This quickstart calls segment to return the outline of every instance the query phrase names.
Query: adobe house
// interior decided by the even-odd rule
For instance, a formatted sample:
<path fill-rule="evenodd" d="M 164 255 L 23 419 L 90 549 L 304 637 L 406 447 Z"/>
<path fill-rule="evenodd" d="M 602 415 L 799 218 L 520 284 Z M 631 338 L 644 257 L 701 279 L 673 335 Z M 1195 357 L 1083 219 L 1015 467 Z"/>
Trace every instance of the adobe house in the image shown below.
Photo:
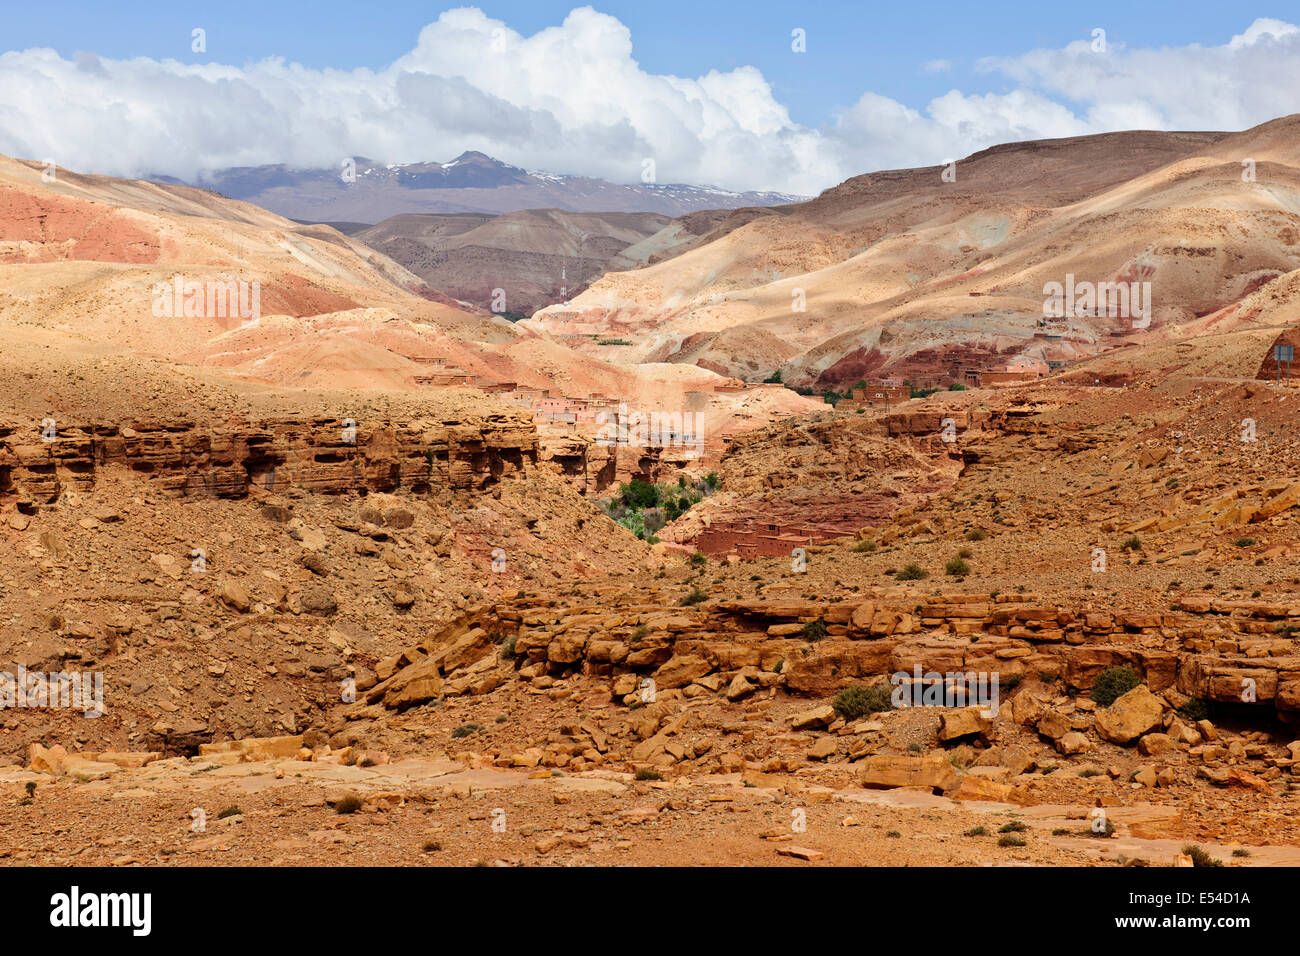
<path fill-rule="evenodd" d="M 471 376 L 461 369 L 449 367 L 444 367 L 439 370 L 428 373 L 414 376 L 414 381 L 418 384 L 444 387 L 465 386 L 471 386 Z"/>
<path fill-rule="evenodd" d="M 414 352 L 403 354 L 407 359 L 418 364 L 426 365 L 436 367 L 445 367 L 446 361 L 444 356 L 427 353 L 423 353 Z"/>
<path fill-rule="evenodd" d="M 1281 368 L 1274 357 L 1276 346 L 1291 346 L 1293 355 L 1291 370 L 1292 378 L 1300 378 L 1300 366 L 1293 360 L 1300 357 L 1300 328 L 1286 328 L 1268 346 L 1255 378 L 1268 381 L 1286 380 L 1286 363 L 1281 363 Z"/>
<path fill-rule="evenodd" d="M 864 408 L 888 407 L 910 399 L 911 395 L 910 387 L 899 386 L 881 385 L 869 385 L 864 388 L 855 388 L 837 404 L 836 409 L 849 410 Z"/>

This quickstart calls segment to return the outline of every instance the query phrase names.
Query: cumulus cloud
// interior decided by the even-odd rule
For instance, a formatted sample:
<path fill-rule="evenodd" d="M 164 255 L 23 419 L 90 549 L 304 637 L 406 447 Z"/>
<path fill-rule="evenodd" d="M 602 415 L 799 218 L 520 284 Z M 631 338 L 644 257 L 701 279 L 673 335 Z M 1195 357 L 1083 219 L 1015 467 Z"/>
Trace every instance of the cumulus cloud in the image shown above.
<path fill-rule="evenodd" d="M 1239 129 L 1300 109 L 1300 28 L 1277 19 L 1258 19 L 1220 46 L 1133 50 L 1113 41 L 1100 54 L 1084 39 L 1060 48 L 980 61 L 979 68 L 1005 88 L 997 92 L 951 90 L 918 109 L 869 91 L 822 129 L 795 123 L 760 71 L 750 66 L 691 78 L 649 73 L 634 60 L 631 33 L 619 20 L 586 7 L 572 11 L 562 23 L 527 37 L 472 7 L 445 12 L 421 31 L 412 50 L 382 70 L 315 70 L 274 58 L 240 67 L 147 59 L 113 60 L 85 52 L 67 60 L 50 49 L 31 49 L 0 54 L 0 153 L 56 161 L 71 168 L 127 176 L 166 174 L 194 181 L 224 167 L 282 162 L 297 167 L 336 167 L 343 156 L 362 155 L 388 162 L 440 161 L 472 148 L 524 167 L 636 182 L 648 157 L 655 160 L 658 180 L 813 194 L 852 175 L 876 169 L 938 164 L 1000 142 L 1132 128 Z M 932 74 L 951 68 L 945 60 L 920 65 Z"/>

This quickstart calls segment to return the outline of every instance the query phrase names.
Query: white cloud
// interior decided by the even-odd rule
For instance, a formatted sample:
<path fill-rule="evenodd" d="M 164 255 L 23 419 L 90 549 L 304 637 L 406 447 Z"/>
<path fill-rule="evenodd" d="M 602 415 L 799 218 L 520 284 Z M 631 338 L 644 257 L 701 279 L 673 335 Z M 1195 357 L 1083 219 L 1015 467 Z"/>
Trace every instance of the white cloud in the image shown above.
<path fill-rule="evenodd" d="M 1129 49 L 1111 42 L 1107 53 L 1094 53 L 1086 42 L 1073 43 L 1064 50 L 1036 50 L 1017 57 L 984 61 L 987 67 L 998 71 L 1024 86 L 1036 87 L 1047 95 L 1079 102 L 1090 133 L 1125 127 L 1113 125 L 1134 118 L 1147 128 L 1198 130 L 1246 128 L 1300 110 L 1300 28 L 1277 20 L 1259 19 L 1224 45 Z"/>
<path fill-rule="evenodd" d="M 618 19 L 587 8 L 575 9 L 562 23 L 526 37 L 472 7 L 448 11 L 421 31 L 412 50 L 382 70 L 314 70 L 274 58 L 240 67 L 150 59 L 112 60 L 87 53 L 66 60 L 48 48 L 0 54 L 0 152 L 30 158 L 52 158 L 71 168 L 119 175 L 168 174 L 192 180 L 221 167 L 280 162 L 306 167 L 335 167 L 344 155 L 363 155 L 391 163 L 447 158 L 476 148 L 520 166 L 635 182 L 647 157 L 655 158 L 658 180 L 811 193 L 871 169 L 937 164 L 1007 140 L 1073 135 L 1126 128 L 1239 129 L 1300 109 L 1300 28 L 1279 20 L 1259 19 L 1221 46 L 1135 49 L 1112 36 L 1106 53 L 1094 53 L 1088 40 L 979 63 L 985 74 L 1005 88 L 994 92 L 952 90 L 917 109 L 869 91 L 822 130 L 796 124 L 759 70 L 748 66 L 693 78 L 648 73 L 633 59 L 631 33 Z M 934 59 L 923 68 L 943 72 L 952 64 Z"/>
<path fill-rule="evenodd" d="M 950 61 L 945 59 L 934 59 L 926 62 L 923 66 L 923 70 L 928 73 L 948 72 L 952 69 L 952 65 Z"/>

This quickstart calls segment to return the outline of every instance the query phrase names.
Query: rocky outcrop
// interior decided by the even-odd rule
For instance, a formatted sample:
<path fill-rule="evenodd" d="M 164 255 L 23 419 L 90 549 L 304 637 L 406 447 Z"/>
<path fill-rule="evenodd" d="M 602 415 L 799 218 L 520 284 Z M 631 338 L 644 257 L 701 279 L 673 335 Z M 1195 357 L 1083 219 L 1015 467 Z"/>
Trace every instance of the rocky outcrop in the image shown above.
<path fill-rule="evenodd" d="M 1105 739 L 1126 745 L 1159 727 L 1161 706 L 1152 695 L 1274 706 L 1285 719 L 1300 708 L 1300 665 L 1293 639 L 1256 636 L 1270 618 L 1300 616 L 1300 609 L 1252 602 L 1213 601 L 1166 613 L 1118 609 L 1068 608 L 1046 603 L 1035 594 L 937 594 L 920 603 L 903 589 L 881 588 L 865 594 L 858 602 L 823 603 L 809 600 L 735 600 L 682 606 L 667 595 L 648 593 L 611 597 L 610 605 L 560 605 L 525 596 L 477 608 L 453 626 L 379 665 L 382 682 L 370 694 L 371 702 L 403 707 L 447 694 L 487 692 L 521 667 L 529 678 L 575 672 L 608 679 L 614 696 L 630 705 L 640 699 L 647 678 L 658 688 L 743 696 L 748 688 L 778 686 L 791 695 L 826 698 L 849 684 L 869 682 L 898 673 L 997 673 L 1004 685 L 1043 675 L 1086 692 L 1104 668 L 1131 666 L 1145 684 L 1097 714 L 1096 730 Z M 1082 728 L 1039 706 L 1033 715 L 1017 715 L 1021 723 L 1039 722 L 1039 732 L 1056 741 Z M 472 653 L 446 655 L 447 645 L 473 633 Z M 944 731 L 955 739 L 985 728 L 955 724 Z M 437 677 L 420 684 L 422 697 L 405 690 L 414 681 Z M 510 649 L 498 656 L 497 643 Z"/>
<path fill-rule="evenodd" d="M 338 494 L 354 491 L 427 491 L 435 487 L 478 489 L 537 464 L 539 439 L 531 423 L 519 417 L 497 415 L 462 421 L 356 422 L 344 419 L 278 420 L 207 427 L 184 421 L 135 423 L 130 426 L 50 423 L 44 432 L 36 424 L 0 424 L 0 498 L 15 496 L 23 506 L 56 502 L 65 487 L 88 492 L 107 469 L 126 469 L 175 496 L 242 498 L 254 486 L 279 493 L 294 487 L 315 493 Z"/>
<path fill-rule="evenodd" d="M 689 449 L 627 445 L 609 445 L 575 434 L 545 435 L 541 438 L 539 460 L 567 479 L 574 489 L 583 495 L 593 496 L 619 484 L 638 479 L 653 483 L 674 479 L 687 468 L 699 468 L 702 460 Z"/>

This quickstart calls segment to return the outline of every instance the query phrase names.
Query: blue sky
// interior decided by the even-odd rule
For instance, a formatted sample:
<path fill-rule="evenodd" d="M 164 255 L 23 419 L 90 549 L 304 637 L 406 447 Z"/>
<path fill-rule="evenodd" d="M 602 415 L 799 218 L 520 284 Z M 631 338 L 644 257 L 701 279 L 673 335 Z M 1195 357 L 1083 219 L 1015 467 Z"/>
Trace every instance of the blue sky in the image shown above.
<path fill-rule="evenodd" d="M 471 9 L 413 2 L 117 2 L 47 0 L 8 6 L 0 20 L 0 105 L 0 152 L 113 175 L 171 174 L 195 181 L 222 167 L 280 162 L 296 166 L 335 166 L 341 156 L 362 155 L 388 162 L 442 161 L 473 148 L 526 168 L 634 182 L 652 158 L 658 180 L 812 194 L 859 172 L 944 163 L 997 143 L 1129 129 L 1243 129 L 1300 109 L 1300 11 L 1207 2 L 1094 2 L 1086 4 L 915 2 L 882 3 L 647 0 L 583 7 L 546 0 L 482 0 Z M 206 52 L 191 51 L 191 29 L 206 30 Z M 791 30 L 805 30 L 807 52 L 791 51 Z M 1107 32 L 1103 49 L 1090 43 L 1097 27 Z"/>

